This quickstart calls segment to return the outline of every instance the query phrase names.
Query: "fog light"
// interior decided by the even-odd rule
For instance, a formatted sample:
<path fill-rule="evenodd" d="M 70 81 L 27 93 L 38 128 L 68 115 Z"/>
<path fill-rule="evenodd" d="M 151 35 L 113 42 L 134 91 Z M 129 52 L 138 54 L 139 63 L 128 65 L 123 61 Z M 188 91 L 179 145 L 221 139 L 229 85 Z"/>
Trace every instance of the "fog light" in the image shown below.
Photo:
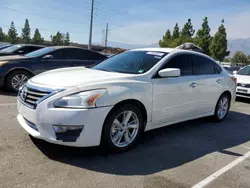
<path fill-rule="evenodd" d="M 67 126 L 63 125 L 53 125 L 53 130 L 54 128 L 55 133 L 66 133 L 67 131 L 71 131 L 82 130 L 84 126 L 82 125 L 72 125 L 74 126 L 70 125 Z"/>

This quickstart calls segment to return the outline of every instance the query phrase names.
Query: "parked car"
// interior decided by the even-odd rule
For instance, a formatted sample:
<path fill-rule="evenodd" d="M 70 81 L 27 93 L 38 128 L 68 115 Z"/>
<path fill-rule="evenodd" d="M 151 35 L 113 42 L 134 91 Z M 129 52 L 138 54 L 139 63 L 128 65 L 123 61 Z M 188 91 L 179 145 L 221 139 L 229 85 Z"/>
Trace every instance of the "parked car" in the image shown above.
<path fill-rule="evenodd" d="M 131 50 L 111 57 L 90 69 L 82 68 L 71 68 L 59 69 L 40 74 L 32 78 L 20 89 L 17 101 L 18 111 L 18 120 L 22 127 L 33 137 L 57 144 L 81 147 L 102 145 L 112 150 L 123 151 L 133 147 L 137 142 L 142 132 L 180 122 L 211 115 L 216 121 L 222 121 L 226 116 L 230 107 L 230 103 L 235 97 L 236 79 L 232 76 L 211 58 L 201 53 L 186 50 L 162 48 L 145 49 Z"/>
<path fill-rule="evenodd" d="M 8 47 L 1 50 L 0 51 L 0 56 L 19 55 L 24 55 L 26 54 L 34 51 L 45 47 L 45 46 L 29 44 L 18 44 L 16 45 L 12 45 Z"/>
<path fill-rule="evenodd" d="M 238 71 L 242 68 L 239 66 L 234 66 L 226 67 L 228 66 L 223 66 L 223 68 L 227 70 L 230 74 L 233 74 L 234 71 Z"/>
<path fill-rule="evenodd" d="M 2 50 L 6 48 L 11 46 L 11 44 L 2 44 L 4 45 L 0 45 L 0 50 Z"/>
<path fill-rule="evenodd" d="M 77 66 L 81 66 L 90 67 L 95 65 L 107 58 L 107 57 L 96 52 L 80 48 L 74 47 L 58 46 L 54 46 L 56 47 L 51 47 L 43 48 L 39 50 L 29 53 L 23 56 L 10 56 L 0 57 L 0 86 L 4 86 L 8 89 L 17 92 L 20 87 L 30 78 L 33 76 L 48 70 L 59 68 Z"/>
<path fill-rule="evenodd" d="M 237 79 L 237 91 L 236 96 L 239 97 L 250 98 L 250 67 L 249 65 L 243 68 L 239 71 L 234 71 L 234 75 Z"/>

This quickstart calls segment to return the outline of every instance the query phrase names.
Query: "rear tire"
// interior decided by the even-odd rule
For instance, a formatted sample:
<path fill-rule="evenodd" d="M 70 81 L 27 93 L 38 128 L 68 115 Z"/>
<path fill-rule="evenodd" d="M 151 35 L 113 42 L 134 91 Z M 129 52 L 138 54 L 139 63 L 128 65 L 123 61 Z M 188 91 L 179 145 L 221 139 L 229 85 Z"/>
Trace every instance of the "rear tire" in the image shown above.
<path fill-rule="evenodd" d="M 218 122 L 220 122 L 224 120 L 228 113 L 230 106 L 230 96 L 226 93 L 225 93 L 221 95 L 216 105 L 215 111 L 213 117 L 214 120 Z"/>
<path fill-rule="evenodd" d="M 32 77 L 32 75 L 28 72 L 24 70 L 17 70 L 12 72 L 7 76 L 7 77 L 5 81 L 5 86 L 9 91 L 18 92 L 19 88 L 20 87 L 28 81 L 28 79 Z"/>
<path fill-rule="evenodd" d="M 127 150 L 133 147 L 137 144 L 141 134 L 143 131 L 143 116 L 140 110 L 137 106 L 130 104 L 124 104 L 126 105 L 119 106 L 113 109 L 109 114 L 106 119 L 103 127 L 102 138 L 102 145 L 107 149 L 114 152 L 122 152 Z"/>

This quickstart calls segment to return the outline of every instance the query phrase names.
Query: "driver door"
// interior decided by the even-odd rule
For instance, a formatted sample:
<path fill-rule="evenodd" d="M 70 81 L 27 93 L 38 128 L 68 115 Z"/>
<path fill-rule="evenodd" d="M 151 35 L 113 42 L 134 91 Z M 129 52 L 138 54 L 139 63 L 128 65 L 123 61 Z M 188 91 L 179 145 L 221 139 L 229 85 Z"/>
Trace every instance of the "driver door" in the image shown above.
<path fill-rule="evenodd" d="M 69 50 L 71 49 L 58 49 L 58 50 L 51 52 L 45 55 L 51 55 L 51 58 L 42 58 L 46 56 L 43 56 L 41 59 L 39 65 L 36 70 L 36 74 L 38 74 L 47 71 L 59 68 L 70 67 L 74 66 L 73 65 L 73 63 L 72 59 L 68 58 L 69 55 L 71 55 L 72 51 Z"/>
<path fill-rule="evenodd" d="M 153 128 L 160 127 L 167 123 L 176 122 L 183 119 L 191 117 L 196 115 L 197 113 L 196 107 L 197 101 L 196 97 L 198 93 L 196 82 L 196 77 L 193 73 L 193 64 L 191 56 L 187 54 L 182 54 L 184 55 L 179 55 L 175 56 L 166 63 L 160 70 L 167 68 L 179 68 L 181 71 L 181 76 L 177 77 L 173 77 L 163 78 L 157 75 L 152 79 L 153 89 L 153 97 L 152 124 Z"/>

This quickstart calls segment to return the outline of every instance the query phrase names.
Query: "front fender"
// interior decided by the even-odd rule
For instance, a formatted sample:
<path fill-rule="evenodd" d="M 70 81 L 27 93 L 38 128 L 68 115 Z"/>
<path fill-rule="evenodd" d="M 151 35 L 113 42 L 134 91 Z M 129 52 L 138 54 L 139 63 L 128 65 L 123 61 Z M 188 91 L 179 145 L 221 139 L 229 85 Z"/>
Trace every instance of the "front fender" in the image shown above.
<path fill-rule="evenodd" d="M 152 121 L 151 120 L 152 100 L 152 84 L 147 82 L 135 81 L 136 82 L 131 82 L 115 83 L 106 86 L 107 92 L 103 95 L 97 100 L 96 104 L 98 107 L 107 106 L 113 106 L 120 102 L 131 99 L 140 101 L 145 107 L 147 112 L 148 122 Z"/>

